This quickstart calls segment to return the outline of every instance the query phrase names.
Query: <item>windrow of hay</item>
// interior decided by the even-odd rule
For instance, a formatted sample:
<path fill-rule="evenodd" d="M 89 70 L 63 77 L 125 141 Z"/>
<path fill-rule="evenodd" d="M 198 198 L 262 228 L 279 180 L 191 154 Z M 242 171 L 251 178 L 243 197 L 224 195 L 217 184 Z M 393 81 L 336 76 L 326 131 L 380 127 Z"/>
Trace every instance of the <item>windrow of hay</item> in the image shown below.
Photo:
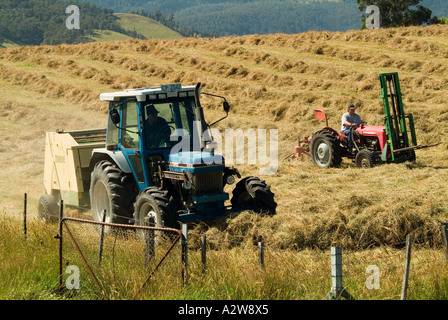
<path fill-rule="evenodd" d="M 215 127 L 223 131 L 227 128 L 251 128 L 278 129 L 280 159 L 292 152 L 297 140 L 322 128 L 324 122 L 314 119 L 314 108 L 325 109 L 331 127 L 339 128 L 341 115 L 349 103 L 355 103 L 365 123 L 382 126 L 384 118 L 378 74 L 382 72 L 399 72 L 405 111 L 414 114 L 418 144 L 443 143 L 435 148 L 418 150 L 416 164 L 387 165 L 367 170 L 355 170 L 350 160 L 344 161 L 341 169 L 320 170 L 308 161 L 280 161 L 277 173 L 264 177 L 276 194 L 278 213 L 274 217 L 258 216 L 248 212 L 212 223 L 196 225 L 194 233 L 206 232 L 215 243 L 227 246 L 252 245 L 262 238 L 270 246 L 282 248 L 324 248 L 336 244 L 357 248 L 365 248 L 382 244 L 400 244 L 407 234 L 413 234 L 418 241 L 439 245 L 438 224 L 448 220 L 447 180 L 448 132 L 448 61 L 448 26 L 430 26 L 341 32 L 310 32 L 299 34 L 285 34 L 234 36 L 219 38 L 190 38 L 167 40 L 134 40 L 68 45 L 11 48 L 0 50 L 0 91 L 4 97 L 0 109 L 0 120 L 5 132 L 0 148 L 0 158 L 7 168 L 0 189 L 0 200 L 10 203 L 9 198 L 14 198 L 19 207 L 22 190 L 17 187 L 29 176 L 26 188 L 36 194 L 42 191 L 45 131 L 78 129 L 105 126 L 107 105 L 98 99 L 99 93 L 169 83 L 195 84 L 201 81 L 204 91 L 225 96 L 231 105 L 230 116 Z M 203 97 L 207 120 L 211 122 L 223 116 L 219 101 Z M 244 176 L 259 175 L 259 166 L 230 164 L 238 167 Z M 20 150 L 19 161 L 14 161 L 13 150 Z"/>

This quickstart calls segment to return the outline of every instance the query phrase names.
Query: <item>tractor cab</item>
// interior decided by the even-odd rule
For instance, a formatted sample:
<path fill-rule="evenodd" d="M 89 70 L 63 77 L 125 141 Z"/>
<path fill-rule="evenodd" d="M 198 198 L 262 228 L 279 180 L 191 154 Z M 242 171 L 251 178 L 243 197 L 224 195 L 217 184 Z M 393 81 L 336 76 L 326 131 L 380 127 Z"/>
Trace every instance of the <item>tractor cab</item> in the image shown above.
<path fill-rule="evenodd" d="M 179 160 L 179 152 L 183 153 L 182 160 L 191 165 L 196 164 L 215 164 L 223 165 L 223 157 L 210 155 L 210 152 L 202 152 L 211 139 L 204 141 L 203 130 L 207 128 L 195 96 L 195 86 L 182 86 L 178 84 L 158 87 L 149 87 L 127 90 L 122 92 L 106 93 L 101 94 L 100 98 L 104 101 L 109 101 L 109 119 L 107 129 L 106 149 L 113 152 L 119 150 L 123 155 L 137 182 L 139 191 L 155 184 L 153 168 L 152 164 L 163 161 L 168 163 Z"/>

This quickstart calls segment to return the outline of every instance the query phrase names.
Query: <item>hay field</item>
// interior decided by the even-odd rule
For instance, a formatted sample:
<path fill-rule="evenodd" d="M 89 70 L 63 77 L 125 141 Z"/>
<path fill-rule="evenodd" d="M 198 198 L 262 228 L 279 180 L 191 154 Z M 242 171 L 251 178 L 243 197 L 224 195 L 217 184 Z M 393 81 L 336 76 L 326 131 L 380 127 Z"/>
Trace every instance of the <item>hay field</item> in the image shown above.
<path fill-rule="evenodd" d="M 277 173 L 263 177 L 272 187 L 279 205 L 276 217 L 262 217 L 246 213 L 224 220 L 196 226 L 198 231 L 206 232 L 217 239 L 230 240 L 237 238 L 251 244 L 263 238 L 268 246 L 279 248 L 327 248 L 331 245 L 359 248 L 403 242 L 408 232 L 419 242 L 439 242 L 438 221 L 448 221 L 447 183 L 448 179 L 448 26 L 432 26 L 342 32 L 311 32 L 293 35 L 284 34 L 236 36 L 213 39 L 133 40 L 71 45 L 9 48 L 0 50 L 0 132 L 0 161 L 2 168 L 0 179 L 0 206 L 21 211 L 23 193 L 28 192 L 30 212 L 43 192 L 44 136 L 46 131 L 104 127 L 106 123 L 106 105 L 99 101 L 99 93 L 128 88 L 179 82 L 186 84 L 203 83 L 204 91 L 226 96 L 232 108 L 229 117 L 217 126 L 221 131 L 227 128 L 279 129 L 279 159 L 290 153 L 297 140 L 322 128 L 322 122 L 315 120 L 313 110 L 320 107 L 327 112 L 331 126 L 338 128 L 341 115 L 349 103 L 355 103 L 364 121 L 373 125 L 382 125 L 383 113 L 378 74 L 382 72 L 399 72 L 405 111 L 414 115 L 419 144 L 443 143 L 436 147 L 416 151 L 417 163 L 389 164 L 366 170 L 356 169 L 348 159 L 337 169 L 321 170 L 308 161 L 280 161 Z M 223 116 L 216 100 L 203 99 L 207 120 L 211 121 Z M 244 176 L 260 174 L 257 165 L 237 165 Z"/>

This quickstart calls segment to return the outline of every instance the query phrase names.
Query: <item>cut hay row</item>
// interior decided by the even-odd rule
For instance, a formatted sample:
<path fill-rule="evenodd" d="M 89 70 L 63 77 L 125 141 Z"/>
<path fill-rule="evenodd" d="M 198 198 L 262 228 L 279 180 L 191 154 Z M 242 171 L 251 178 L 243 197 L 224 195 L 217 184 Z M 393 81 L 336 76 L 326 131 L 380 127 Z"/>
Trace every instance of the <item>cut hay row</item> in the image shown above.
<path fill-rule="evenodd" d="M 439 221 L 448 221 L 448 172 L 446 161 L 448 154 L 448 61 L 448 28 L 444 26 L 432 26 L 341 32 L 310 32 L 294 35 L 286 34 L 235 36 L 214 39 L 134 40 L 68 45 L 12 48 L 0 50 L 0 91 L 4 97 L 0 107 L 0 123 L 6 132 L 0 146 L 0 161 L 8 164 L 0 181 L 0 201 L 21 206 L 22 190 L 26 188 L 36 199 L 42 191 L 44 132 L 62 128 L 66 130 L 105 126 L 106 105 L 98 100 L 99 93 L 151 85 L 180 82 L 184 84 L 202 83 L 205 91 L 226 96 L 232 108 L 229 117 L 216 127 L 222 130 L 229 128 L 279 129 L 279 159 L 289 154 L 297 140 L 322 128 L 323 122 L 314 119 L 314 109 L 323 108 L 329 117 L 330 126 L 338 128 L 341 115 L 349 103 L 356 103 L 365 123 L 381 126 L 384 118 L 377 74 L 391 71 L 399 73 L 406 112 L 414 114 L 418 141 L 422 144 L 443 142 L 436 148 L 417 150 L 417 162 L 376 167 L 369 170 L 356 170 L 347 159 L 340 169 L 319 170 L 308 161 L 288 161 L 281 163 L 275 175 L 262 177 L 271 185 L 279 204 L 277 216 L 261 217 L 246 213 L 228 219 L 196 226 L 196 232 L 204 232 L 224 243 L 246 243 L 252 245 L 262 238 L 270 246 L 281 248 L 324 248 L 336 244 L 354 248 L 365 248 L 385 244 L 400 244 L 408 233 L 420 242 L 441 245 L 438 229 Z M 220 118 L 223 113 L 217 101 L 203 97 L 207 120 Z M 259 175 L 258 166 L 236 165 L 244 175 Z M 20 156 L 13 156 L 13 150 L 18 150 Z M 25 188 L 19 186 L 28 177 Z"/>

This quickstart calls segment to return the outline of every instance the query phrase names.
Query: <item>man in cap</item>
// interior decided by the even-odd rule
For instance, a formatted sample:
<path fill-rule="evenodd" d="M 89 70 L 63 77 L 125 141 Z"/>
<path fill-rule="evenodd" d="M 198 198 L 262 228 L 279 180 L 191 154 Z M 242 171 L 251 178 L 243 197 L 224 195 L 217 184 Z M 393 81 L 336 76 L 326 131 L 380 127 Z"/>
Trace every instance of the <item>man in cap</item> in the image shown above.
<path fill-rule="evenodd" d="M 341 131 L 343 134 L 347 136 L 349 148 L 353 148 L 353 142 L 351 132 L 351 128 L 355 129 L 363 124 L 363 123 L 360 116 L 356 113 L 355 112 L 356 107 L 352 104 L 350 104 L 347 109 L 347 112 L 343 114 L 341 121 L 342 122 Z"/>
<path fill-rule="evenodd" d="M 159 148 L 166 147 L 170 146 L 170 138 L 171 130 L 167 122 L 164 118 L 158 116 L 159 111 L 155 108 L 156 107 L 152 104 L 146 106 L 146 113 L 147 115 L 145 131 L 146 129 L 146 144 L 147 148 Z"/>

